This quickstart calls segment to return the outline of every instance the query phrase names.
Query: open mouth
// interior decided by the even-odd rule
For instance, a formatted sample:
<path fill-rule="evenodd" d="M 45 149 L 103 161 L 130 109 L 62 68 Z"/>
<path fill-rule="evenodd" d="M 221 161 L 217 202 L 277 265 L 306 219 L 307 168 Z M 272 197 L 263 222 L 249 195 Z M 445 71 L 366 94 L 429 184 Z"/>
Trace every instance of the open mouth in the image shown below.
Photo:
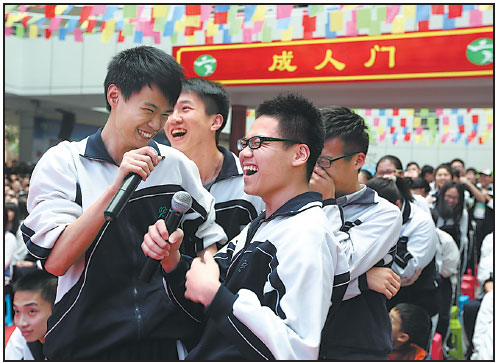
<path fill-rule="evenodd" d="M 249 176 L 254 174 L 258 172 L 258 168 L 254 166 L 244 166 L 243 169 L 245 175 Z"/>
<path fill-rule="evenodd" d="M 147 132 L 143 130 L 139 129 L 138 130 L 138 134 L 143 137 L 149 139 L 151 139 L 153 137 L 153 133 Z"/>
<path fill-rule="evenodd" d="M 171 133 L 174 138 L 180 137 L 184 136 L 187 132 L 187 130 L 183 129 L 173 129 Z"/>

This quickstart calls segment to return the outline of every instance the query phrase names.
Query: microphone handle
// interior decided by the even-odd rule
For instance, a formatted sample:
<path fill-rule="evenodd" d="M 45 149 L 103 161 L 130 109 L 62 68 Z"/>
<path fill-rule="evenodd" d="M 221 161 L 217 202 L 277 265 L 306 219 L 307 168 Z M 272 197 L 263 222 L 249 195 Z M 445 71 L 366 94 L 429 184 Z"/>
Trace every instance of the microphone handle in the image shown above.
<path fill-rule="evenodd" d="M 160 261 L 154 259 L 150 257 L 146 257 L 146 260 L 140 273 L 139 279 L 145 282 L 149 282 L 152 276 L 158 268 Z M 169 235 L 170 236 L 177 228 L 182 217 L 183 213 L 181 213 L 171 209 L 165 218 L 166 225 Z"/>
<path fill-rule="evenodd" d="M 123 182 L 121 186 L 112 199 L 104 212 L 105 220 L 111 221 L 115 220 L 121 212 L 129 200 L 132 194 L 136 189 L 142 179 L 138 174 L 134 173 L 130 173 L 125 177 Z"/>

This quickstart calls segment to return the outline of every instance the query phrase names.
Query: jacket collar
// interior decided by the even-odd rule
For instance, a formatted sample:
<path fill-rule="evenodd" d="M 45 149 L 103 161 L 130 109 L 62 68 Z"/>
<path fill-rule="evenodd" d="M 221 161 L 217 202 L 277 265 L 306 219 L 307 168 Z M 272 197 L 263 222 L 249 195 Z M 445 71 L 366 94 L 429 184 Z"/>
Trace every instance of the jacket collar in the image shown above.
<path fill-rule="evenodd" d="M 322 194 L 315 192 L 306 192 L 296 196 L 285 203 L 270 216 L 265 220 L 269 220 L 279 216 L 286 216 L 295 215 L 309 208 L 316 206 L 322 207 Z M 262 219 L 265 219 L 265 211 L 263 211 L 263 215 Z"/>
<path fill-rule="evenodd" d="M 101 137 L 101 133 L 104 128 L 99 128 L 96 132 L 88 137 L 84 153 L 82 156 L 89 159 L 94 160 L 108 162 L 117 165 L 108 152 L 105 146 Z M 149 146 L 153 147 L 157 152 L 160 157 L 161 154 L 158 145 L 154 140 L 150 140 Z"/>
<path fill-rule="evenodd" d="M 370 188 L 366 186 L 359 191 L 352 194 L 340 197 L 335 200 L 341 206 L 356 204 L 361 204 L 366 205 L 375 204 L 377 203 L 376 198 L 376 192 Z"/>
<path fill-rule="evenodd" d="M 220 171 L 216 179 L 218 181 L 232 177 L 242 175 L 242 173 L 236 164 L 236 160 L 233 154 L 228 150 L 222 146 L 218 146 L 219 151 L 223 154 L 224 160 Z"/>

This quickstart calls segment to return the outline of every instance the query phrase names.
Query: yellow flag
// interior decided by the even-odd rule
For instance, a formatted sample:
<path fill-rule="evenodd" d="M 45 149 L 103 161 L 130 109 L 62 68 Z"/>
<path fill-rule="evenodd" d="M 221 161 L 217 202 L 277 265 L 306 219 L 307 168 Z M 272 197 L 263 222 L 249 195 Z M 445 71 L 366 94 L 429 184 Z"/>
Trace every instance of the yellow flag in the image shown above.
<path fill-rule="evenodd" d="M 102 42 L 105 43 L 109 42 L 109 41 L 111 37 L 114 33 L 115 31 L 115 27 L 116 21 L 114 20 L 110 20 L 106 21 L 104 30 L 102 32 Z"/>
<path fill-rule="evenodd" d="M 282 30 L 281 33 L 281 41 L 287 42 L 292 40 L 293 29 L 293 25 L 290 25 L 288 29 L 286 30 Z"/>
<path fill-rule="evenodd" d="M 201 15 L 195 15 L 193 16 L 186 16 L 185 19 L 185 25 L 191 27 L 199 27 L 201 23 L 200 16 Z"/>
<path fill-rule="evenodd" d="M 417 117 L 419 116 L 415 117 L 414 116 L 413 128 L 416 128 L 421 126 L 421 117 Z"/>
<path fill-rule="evenodd" d="M 30 25 L 29 28 L 29 38 L 37 38 L 38 33 L 37 28 L 37 26 L 35 25 Z"/>
<path fill-rule="evenodd" d="M 207 25 L 206 36 L 211 37 L 216 35 L 218 31 L 219 27 L 219 24 L 214 24 L 214 20 L 211 18 L 210 20 L 209 18 Z"/>
<path fill-rule="evenodd" d="M 343 12 L 341 11 L 331 11 L 330 14 L 330 30 L 331 32 L 338 31 L 343 29 Z"/>
<path fill-rule="evenodd" d="M 169 5 L 155 5 L 153 8 L 153 14 L 155 18 L 167 17 L 165 16 L 167 16 L 168 6 Z"/>
<path fill-rule="evenodd" d="M 252 22 L 261 21 L 265 19 L 265 13 L 266 5 L 258 5 L 255 11 L 251 20 Z"/>
<path fill-rule="evenodd" d="M 61 15 L 68 7 L 68 5 L 56 5 L 55 10 L 55 15 Z"/>
<path fill-rule="evenodd" d="M 175 24 L 174 30 L 177 32 L 181 33 L 184 32 L 185 28 L 185 20 L 184 19 L 177 21 Z"/>
<path fill-rule="evenodd" d="M 398 15 L 393 19 L 392 28 L 392 32 L 393 34 L 397 34 L 404 33 L 405 23 L 405 19 L 403 15 Z"/>
<path fill-rule="evenodd" d="M 186 41 L 187 45 L 195 45 L 196 43 L 196 36 L 194 35 L 190 35 L 192 36 L 186 36 Z"/>
<path fill-rule="evenodd" d="M 403 13 L 404 17 L 409 18 L 415 18 L 416 16 L 416 5 L 403 5 Z"/>

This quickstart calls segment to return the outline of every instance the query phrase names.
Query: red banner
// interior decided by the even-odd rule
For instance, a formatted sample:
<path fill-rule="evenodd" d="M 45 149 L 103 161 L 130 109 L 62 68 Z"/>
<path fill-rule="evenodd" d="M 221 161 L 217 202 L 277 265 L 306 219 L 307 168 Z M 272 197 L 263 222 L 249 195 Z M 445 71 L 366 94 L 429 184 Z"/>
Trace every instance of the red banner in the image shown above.
<path fill-rule="evenodd" d="M 187 77 L 201 77 L 228 85 L 247 85 L 373 81 L 387 80 L 493 76 L 493 27 L 487 27 L 440 31 L 417 32 L 401 34 L 376 36 L 362 36 L 345 38 L 304 40 L 288 42 L 256 43 L 174 47 L 173 53 L 178 62 L 182 65 Z"/>

